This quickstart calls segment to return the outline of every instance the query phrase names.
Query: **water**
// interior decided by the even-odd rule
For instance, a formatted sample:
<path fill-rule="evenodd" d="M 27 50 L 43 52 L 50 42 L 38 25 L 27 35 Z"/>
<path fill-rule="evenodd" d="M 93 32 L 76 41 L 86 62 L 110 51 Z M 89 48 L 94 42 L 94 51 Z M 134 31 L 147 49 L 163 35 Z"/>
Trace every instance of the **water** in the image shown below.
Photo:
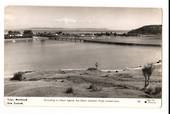
<path fill-rule="evenodd" d="M 46 70 L 69 69 L 78 69 L 92 67 L 94 66 L 95 62 L 99 62 L 99 68 L 104 69 L 119 69 L 129 67 L 135 67 L 137 66 L 147 64 L 145 63 L 155 62 L 161 59 L 161 47 L 155 47 L 133 46 L 125 46 L 113 45 L 101 44 L 91 43 L 69 42 L 61 41 L 47 40 L 45 41 L 21 41 L 13 43 L 11 42 L 5 42 L 5 48 L 4 52 L 5 56 L 5 77 L 12 76 L 13 73 L 18 71 L 33 70 Z"/>

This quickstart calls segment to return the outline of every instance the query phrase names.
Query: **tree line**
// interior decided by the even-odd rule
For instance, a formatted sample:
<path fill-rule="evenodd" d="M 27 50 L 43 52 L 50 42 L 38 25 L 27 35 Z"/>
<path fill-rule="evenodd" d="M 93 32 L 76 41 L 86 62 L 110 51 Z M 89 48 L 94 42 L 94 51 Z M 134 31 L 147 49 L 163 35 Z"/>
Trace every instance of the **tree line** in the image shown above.
<path fill-rule="evenodd" d="M 7 34 L 4 35 L 5 39 L 19 38 L 32 38 L 33 37 L 33 33 L 32 30 L 25 30 L 22 32 L 14 30 L 16 31 L 13 31 L 9 30 L 7 33 Z"/>

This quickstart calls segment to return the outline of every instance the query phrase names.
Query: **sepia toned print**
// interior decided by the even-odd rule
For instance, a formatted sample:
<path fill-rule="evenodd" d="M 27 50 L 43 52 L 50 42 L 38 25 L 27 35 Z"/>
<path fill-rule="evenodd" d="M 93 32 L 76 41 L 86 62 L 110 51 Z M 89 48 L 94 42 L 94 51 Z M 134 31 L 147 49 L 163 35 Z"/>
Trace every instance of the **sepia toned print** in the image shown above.
<path fill-rule="evenodd" d="M 4 61 L 5 74 L 4 79 L 4 96 L 9 97 L 13 96 L 16 97 L 72 97 L 95 98 L 162 98 L 162 19 L 162 11 L 158 8 L 134 8 L 92 7 L 69 7 L 25 6 L 9 6 L 5 8 L 5 29 L 4 40 L 5 44 L 4 55 L 5 60 Z"/>

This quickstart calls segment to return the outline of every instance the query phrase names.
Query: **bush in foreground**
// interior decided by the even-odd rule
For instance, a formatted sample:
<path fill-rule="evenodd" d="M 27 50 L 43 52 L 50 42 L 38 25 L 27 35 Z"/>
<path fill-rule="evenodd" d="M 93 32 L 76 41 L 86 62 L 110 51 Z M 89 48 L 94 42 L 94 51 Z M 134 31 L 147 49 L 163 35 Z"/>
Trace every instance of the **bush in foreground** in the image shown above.
<path fill-rule="evenodd" d="M 23 76 L 24 72 L 16 72 L 18 73 L 14 73 L 13 78 L 12 76 L 11 80 L 15 80 L 22 81 L 23 80 Z"/>
<path fill-rule="evenodd" d="M 151 96 L 157 98 L 161 98 L 162 90 L 162 88 L 160 87 L 149 87 L 145 90 L 145 94 L 146 93 Z"/>
<path fill-rule="evenodd" d="M 100 91 L 102 89 L 96 85 L 92 84 L 91 83 L 87 89 L 90 89 L 92 91 Z"/>
<path fill-rule="evenodd" d="M 70 94 L 70 93 L 74 93 L 74 91 L 72 87 L 70 87 L 66 89 L 65 93 Z"/>
<path fill-rule="evenodd" d="M 96 68 L 92 67 L 91 67 L 86 70 L 93 71 L 98 70 Z"/>

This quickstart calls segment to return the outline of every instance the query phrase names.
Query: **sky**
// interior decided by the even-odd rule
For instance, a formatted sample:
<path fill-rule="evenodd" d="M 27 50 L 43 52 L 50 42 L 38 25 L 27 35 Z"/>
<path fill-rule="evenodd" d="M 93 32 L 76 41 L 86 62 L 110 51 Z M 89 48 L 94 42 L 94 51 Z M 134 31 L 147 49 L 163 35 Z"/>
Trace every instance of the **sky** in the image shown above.
<path fill-rule="evenodd" d="M 9 6 L 5 8 L 5 16 L 4 23 L 5 29 L 12 29 L 33 28 L 44 28 L 42 27 L 49 28 L 103 28 L 113 30 L 129 30 L 133 29 L 138 28 L 145 25 L 151 25 L 155 24 L 157 25 L 162 24 L 162 13 L 161 9 L 157 8 L 125 8 L 103 7 L 68 7 L 36 6 Z"/>

